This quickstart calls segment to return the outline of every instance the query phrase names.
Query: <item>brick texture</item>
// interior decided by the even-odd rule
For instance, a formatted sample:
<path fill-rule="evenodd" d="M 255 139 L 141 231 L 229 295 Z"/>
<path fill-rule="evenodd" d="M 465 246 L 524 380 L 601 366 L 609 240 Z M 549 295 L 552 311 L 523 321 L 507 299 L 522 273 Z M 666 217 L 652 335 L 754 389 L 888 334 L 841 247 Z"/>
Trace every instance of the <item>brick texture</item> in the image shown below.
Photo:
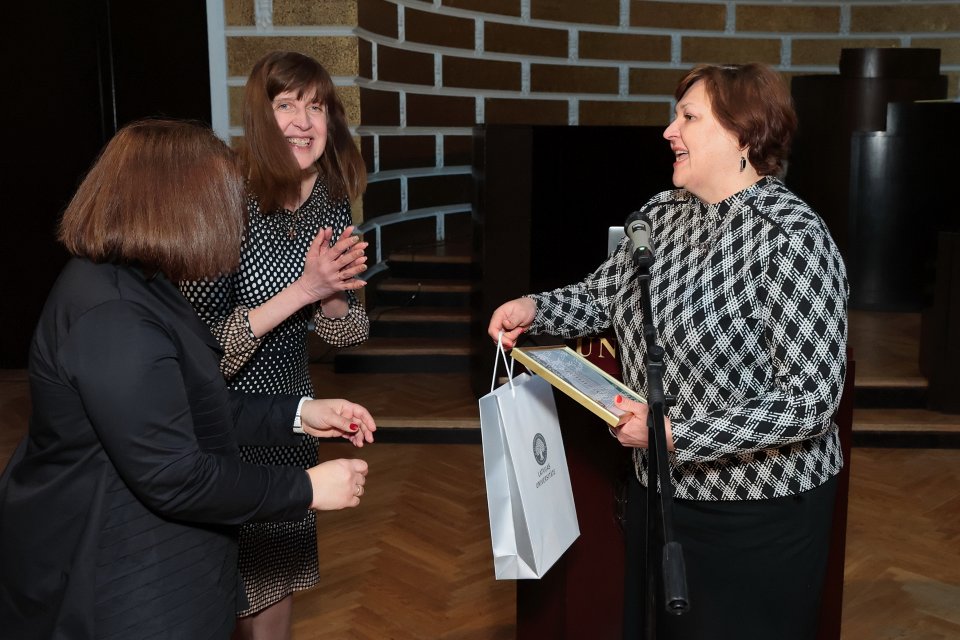
<path fill-rule="evenodd" d="M 582 1 L 560 0 L 530 0 L 531 15 L 533 19 L 586 24 L 618 25 L 619 20 L 619 0 L 598 0 Z"/>
<path fill-rule="evenodd" d="M 775 39 L 751 39 L 708 37 L 684 37 L 682 41 L 682 60 L 687 63 L 736 63 L 759 62 L 775 65 L 780 64 L 780 41 Z"/>
<path fill-rule="evenodd" d="M 475 45 L 474 20 L 435 13 L 431 13 L 408 8 L 405 12 L 405 35 L 407 40 L 424 44 L 473 50 Z"/>
<path fill-rule="evenodd" d="M 435 84 L 434 69 L 434 58 L 432 54 L 395 48 L 382 44 L 378 46 L 377 57 L 378 80 L 384 81 L 432 86 Z"/>
<path fill-rule="evenodd" d="M 410 178 L 408 182 L 408 208 L 416 209 L 468 202 L 472 201 L 473 189 L 472 176 L 468 174 L 459 174 Z"/>
<path fill-rule="evenodd" d="M 362 113 L 362 124 L 372 126 L 396 126 L 400 124 L 399 96 L 396 92 L 374 90 L 360 87 L 360 97 Z"/>
<path fill-rule="evenodd" d="M 364 210 L 366 214 L 366 219 L 377 216 L 396 212 L 401 210 L 401 182 L 398 178 L 389 180 L 369 181 L 364 196 Z"/>
<path fill-rule="evenodd" d="M 509 99 L 488 98 L 485 102 L 485 122 L 491 124 L 529 124 L 552 125 L 567 125 L 569 120 L 569 108 L 567 99 L 553 100 Z"/>
<path fill-rule="evenodd" d="M 473 140 L 472 136 L 464 136 L 446 135 L 443 139 L 444 165 L 448 166 L 467 165 L 472 163 L 473 145 Z"/>
<path fill-rule="evenodd" d="M 851 32 L 893 32 L 904 31 L 935 32 L 960 31 L 960 3 L 941 4 L 909 4 L 858 6 L 851 6 L 850 28 Z"/>
<path fill-rule="evenodd" d="M 618 70 L 611 67 L 590 67 L 555 65 L 533 64 L 531 68 L 531 90 L 539 92 L 576 93 L 616 93 L 618 89 Z"/>
<path fill-rule="evenodd" d="M 605 33 L 585 31 L 580 33 L 578 52 L 580 60 L 589 59 L 619 60 L 630 61 L 657 61 L 668 62 L 671 58 L 671 38 L 667 36 Z"/>
<path fill-rule="evenodd" d="M 443 6 L 473 11 L 480 13 L 495 14 L 517 17 L 521 16 L 520 5 L 520 0 L 442 0 Z"/>
<path fill-rule="evenodd" d="M 474 98 L 431 95 L 407 94 L 406 99 L 407 126 L 441 126 L 456 127 L 473 126 L 475 122 L 476 107 Z"/>
<path fill-rule="evenodd" d="M 832 65 L 835 69 L 838 65 L 841 49 L 848 48 L 860 48 L 875 47 L 880 48 L 899 47 L 899 40 L 890 38 L 884 39 L 871 38 L 867 39 L 795 39 L 792 43 L 792 63 L 798 65 Z"/>
<path fill-rule="evenodd" d="M 488 89 L 516 91 L 521 90 L 521 65 L 517 62 L 488 60 L 472 58 L 463 58 L 448 56 L 444 56 L 442 61 L 443 77 L 443 85 L 449 87 Z"/>
<path fill-rule="evenodd" d="M 689 68 L 681 69 L 630 69 L 629 74 L 629 91 L 631 95 L 659 95 L 672 96 L 680 80 Z"/>
<path fill-rule="evenodd" d="M 361 136 L 359 146 L 367 172 L 371 173 L 375 170 L 374 159 L 374 146 L 375 140 L 373 135 L 366 135 L 365 136 Z"/>
<path fill-rule="evenodd" d="M 773 6 L 768 5 L 738 5 L 736 12 L 736 31 L 741 32 L 759 31 L 768 32 L 801 33 L 813 32 L 836 33 L 840 27 L 840 9 L 836 7 L 809 6 Z"/>
<path fill-rule="evenodd" d="M 398 23 L 398 13 L 397 6 L 383 0 L 358 0 L 357 4 L 358 18 L 358 26 L 377 34 L 391 38 L 397 38 L 399 34 Z"/>
<path fill-rule="evenodd" d="M 670 119 L 670 102 L 580 101 L 579 124 L 584 125 L 666 126 Z"/>
<path fill-rule="evenodd" d="M 935 48 L 941 50 L 941 65 L 947 64 L 954 65 L 960 64 L 960 38 L 913 38 L 911 43 L 913 47 L 922 48 Z"/>
<path fill-rule="evenodd" d="M 423 136 L 419 135 L 405 136 L 381 136 L 379 138 L 379 150 L 380 170 L 392 170 L 408 168 L 434 167 L 436 163 L 435 142 L 434 136 Z"/>
<path fill-rule="evenodd" d="M 726 14 L 726 7 L 722 4 L 692 3 L 680 3 L 653 1 L 632 1 L 630 5 L 630 25 L 636 27 L 646 27 L 691 30 L 712 30 L 721 31 L 725 28 Z"/>
<path fill-rule="evenodd" d="M 373 73 L 373 43 L 361 37 L 358 41 L 358 73 L 359 77 L 367 79 L 372 79 Z"/>
<path fill-rule="evenodd" d="M 568 57 L 568 36 L 565 30 L 542 28 L 523 25 L 517 25 L 488 22 L 484 26 L 484 50 L 494 52 L 555 57 Z"/>

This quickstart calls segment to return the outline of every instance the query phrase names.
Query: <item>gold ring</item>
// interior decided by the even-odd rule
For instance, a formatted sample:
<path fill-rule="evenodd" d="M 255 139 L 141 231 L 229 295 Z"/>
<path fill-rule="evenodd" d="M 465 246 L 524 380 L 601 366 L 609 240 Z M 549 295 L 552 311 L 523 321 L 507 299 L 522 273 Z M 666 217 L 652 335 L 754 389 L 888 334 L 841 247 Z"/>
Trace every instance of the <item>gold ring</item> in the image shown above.
<path fill-rule="evenodd" d="M 357 489 L 355 496 L 359 498 L 362 494 L 363 493 L 363 489 L 362 485 L 358 484 L 356 485 Z"/>

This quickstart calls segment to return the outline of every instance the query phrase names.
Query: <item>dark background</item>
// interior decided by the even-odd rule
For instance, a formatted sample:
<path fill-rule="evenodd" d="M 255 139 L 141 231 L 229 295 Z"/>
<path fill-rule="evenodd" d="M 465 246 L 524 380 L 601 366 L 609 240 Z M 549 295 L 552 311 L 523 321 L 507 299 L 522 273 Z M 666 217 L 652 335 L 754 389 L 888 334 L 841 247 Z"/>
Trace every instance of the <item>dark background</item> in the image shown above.
<path fill-rule="evenodd" d="M 9 20 L 0 53 L 5 87 L 1 115 L 6 159 L 1 181 L 5 207 L 5 229 L 0 235 L 0 288 L 4 302 L 0 318 L 0 368 L 25 368 L 30 338 L 48 292 L 68 256 L 55 239 L 56 221 L 100 150 L 120 126 L 138 118 L 163 115 L 211 122 L 205 3 L 200 0 L 165 0 L 161 3 L 111 2 L 107 0 L 33 0 L 7 6 Z"/>

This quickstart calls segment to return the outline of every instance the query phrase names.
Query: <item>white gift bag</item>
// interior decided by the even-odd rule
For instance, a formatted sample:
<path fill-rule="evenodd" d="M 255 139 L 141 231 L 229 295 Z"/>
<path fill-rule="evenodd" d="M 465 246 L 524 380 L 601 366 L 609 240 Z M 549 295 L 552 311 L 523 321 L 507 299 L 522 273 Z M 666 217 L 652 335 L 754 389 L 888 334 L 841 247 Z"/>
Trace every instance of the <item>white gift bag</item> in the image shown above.
<path fill-rule="evenodd" d="M 551 385 L 541 377 L 527 374 L 512 376 L 512 363 L 508 365 L 508 382 L 495 390 L 497 363 L 496 359 L 490 393 L 479 399 L 485 479 L 496 579 L 541 578 L 580 534 L 566 459 Z M 507 362 L 502 346 L 498 343 L 498 354 Z"/>

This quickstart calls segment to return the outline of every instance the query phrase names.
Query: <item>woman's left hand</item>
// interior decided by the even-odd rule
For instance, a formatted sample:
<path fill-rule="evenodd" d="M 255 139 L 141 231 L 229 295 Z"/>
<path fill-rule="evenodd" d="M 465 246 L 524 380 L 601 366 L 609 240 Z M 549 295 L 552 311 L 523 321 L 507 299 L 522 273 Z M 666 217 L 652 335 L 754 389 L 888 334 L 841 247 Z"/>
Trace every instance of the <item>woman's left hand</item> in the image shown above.
<path fill-rule="evenodd" d="M 354 277 L 366 270 L 366 258 L 364 251 L 369 244 L 353 234 L 353 226 L 348 226 L 333 245 L 329 245 L 333 232 L 330 228 L 321 229 L 311 244 L 305 257 L 303 274 L 295 282 L 305 292 L 311 302 L 324 300 L 337 293 L 359 289 L 367 283 Z"/>
<path fill-rule="evenodd" d="M 342 399 L 315 399 L 306 401 L 301 408 L 301 422 L 304 432 L 315 437 L 326 438 L 341 436 L 348 439 L 357 447 L 361 447 L 366 443 L 372 443 L 374 439 L 373 433 L 377 428 L 370 413 L 361 405 Z"/>
<path fill-rule="evenodd" d="M 620 409 L 626 412 L 621 416 L 619 424 L 611 430 L 623 446 L 635 448 L 649 448 L 650 440 L 650 429 L 648 425 L 649 408 L 647 404 L 631 400 L 618 395 L 614 400 L 615 405 Z M 668 450 L 674 450 L 674 445 L 669 417 L 664 416 Z"/>

